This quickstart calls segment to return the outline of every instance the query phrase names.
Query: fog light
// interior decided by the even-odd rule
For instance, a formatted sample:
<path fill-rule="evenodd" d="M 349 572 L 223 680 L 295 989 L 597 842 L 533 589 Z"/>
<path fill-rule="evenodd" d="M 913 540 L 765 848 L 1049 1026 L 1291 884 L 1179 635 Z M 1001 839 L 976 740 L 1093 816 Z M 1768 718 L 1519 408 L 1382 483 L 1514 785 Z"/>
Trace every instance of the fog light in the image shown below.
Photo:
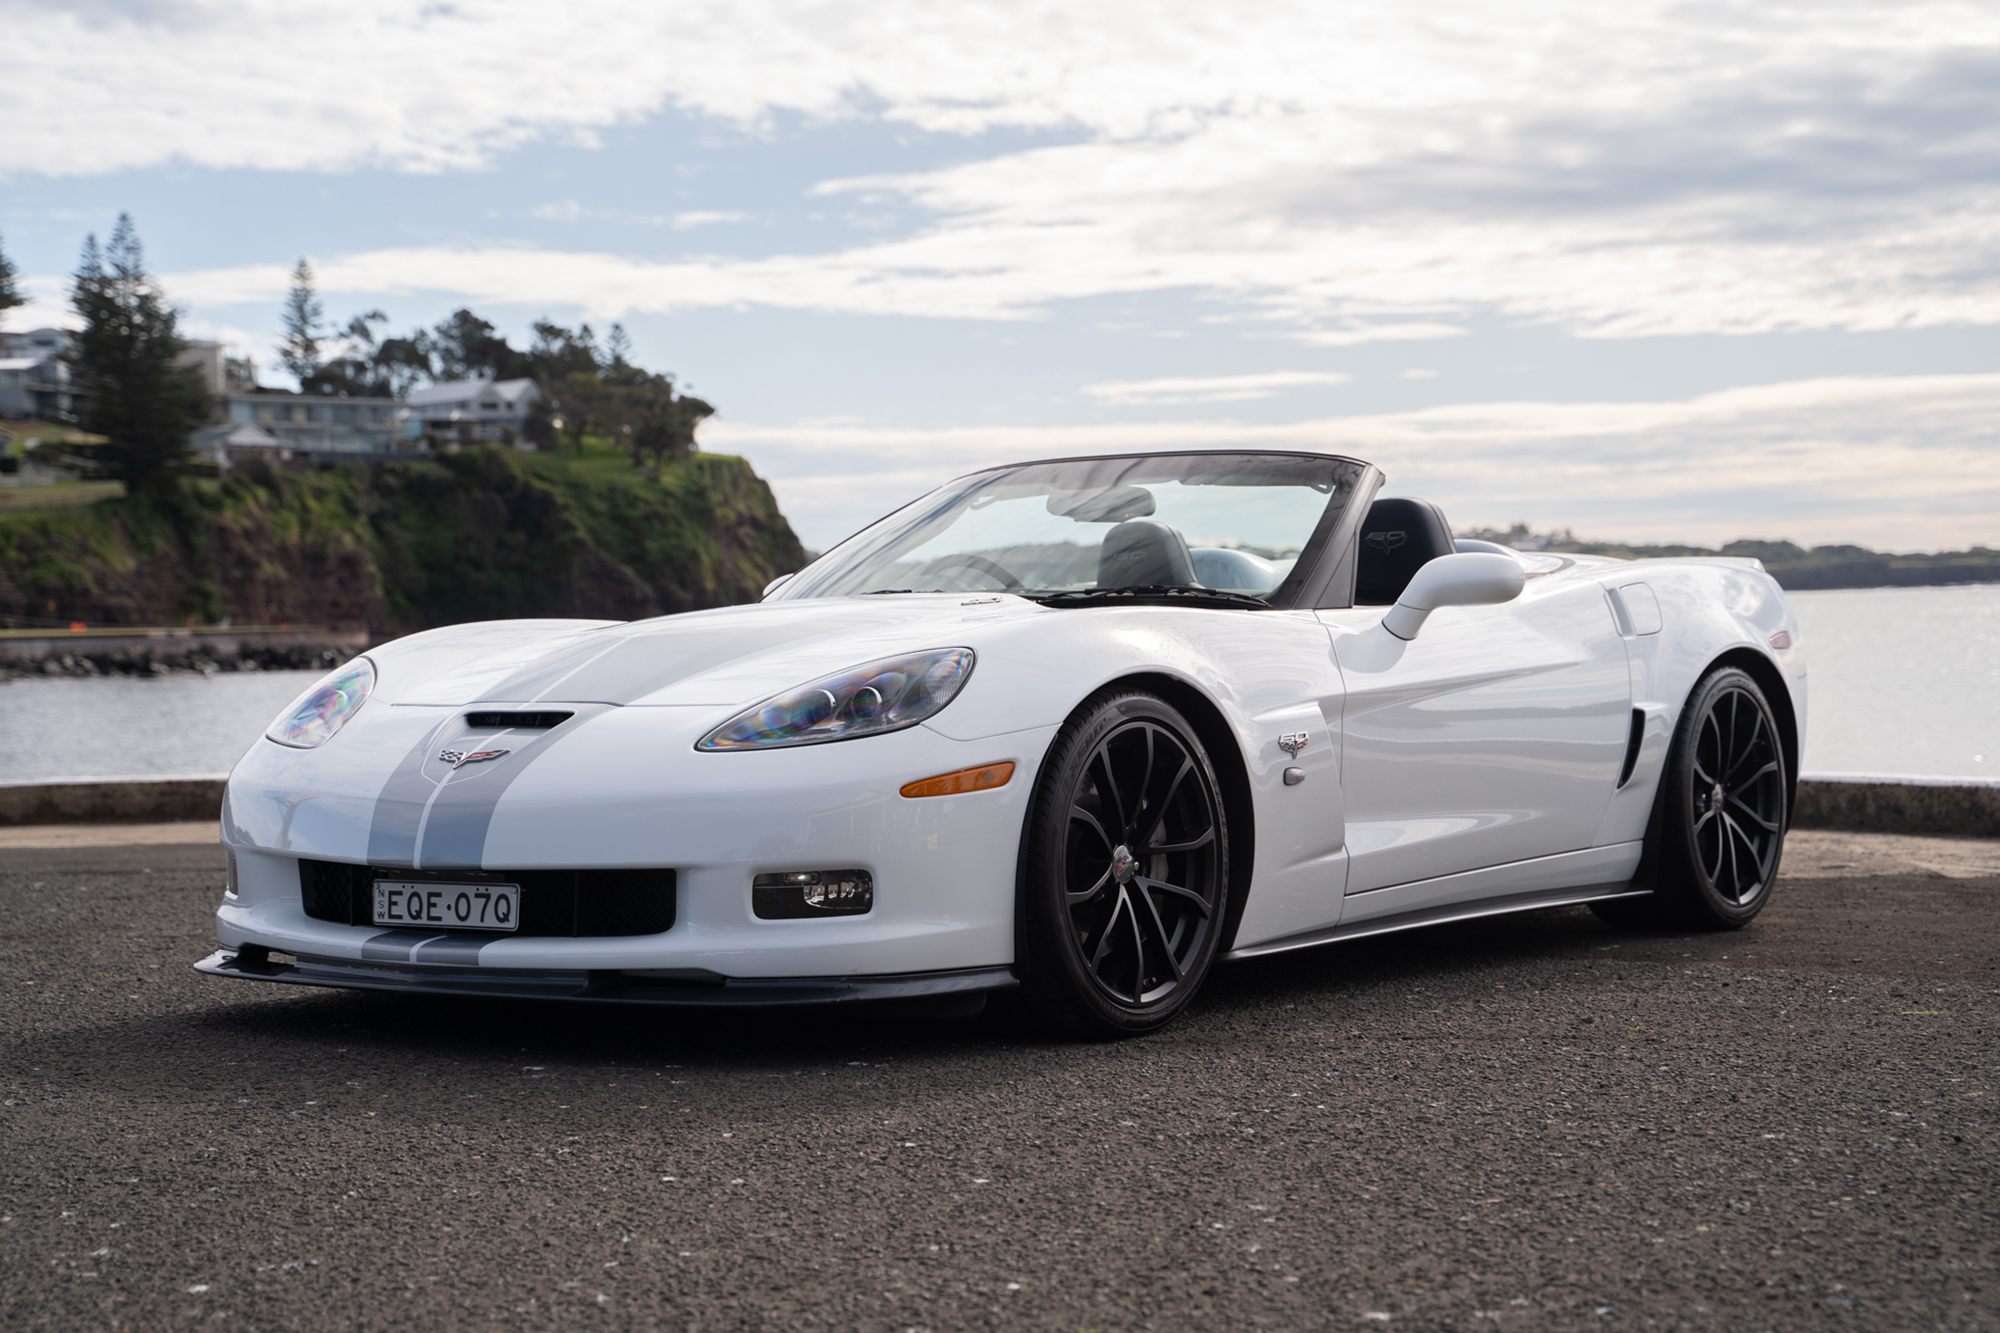
<path fill-rule="evenodd" d="M 794 919 L 840 915 L 861 915 L 873 910 L 872 876 L 864 869 L 757 874 L 753 884 L 753 913 L 761 919 Z"/>

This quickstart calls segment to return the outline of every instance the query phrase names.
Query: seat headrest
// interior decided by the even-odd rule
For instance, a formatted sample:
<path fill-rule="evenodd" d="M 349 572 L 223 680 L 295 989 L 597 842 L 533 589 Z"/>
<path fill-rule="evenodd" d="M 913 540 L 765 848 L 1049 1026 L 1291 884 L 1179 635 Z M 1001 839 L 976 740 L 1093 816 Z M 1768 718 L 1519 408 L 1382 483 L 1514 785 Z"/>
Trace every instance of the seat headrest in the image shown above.
<path fill-rule="evenodd" d="M 1179 587 L 1198 586 L 1188 545 L 1180 532 L 1170 525 L 1153 519 L 1135 518 L 1117 524 L 1105 535 L 1100 548 L 1097 587 L 1161 585 Z"/>
<path fill-rule="evenodd" d="M 1374 501 L 1363 523 L 1358 554 L 1355 599 L 1356 605 L 1389 605 L 1395 602 L 1419 568 L 1431 560 L 1456 551 L 1449 525 L 1436 505 L 1416 498 L 1385 498 Z"/>

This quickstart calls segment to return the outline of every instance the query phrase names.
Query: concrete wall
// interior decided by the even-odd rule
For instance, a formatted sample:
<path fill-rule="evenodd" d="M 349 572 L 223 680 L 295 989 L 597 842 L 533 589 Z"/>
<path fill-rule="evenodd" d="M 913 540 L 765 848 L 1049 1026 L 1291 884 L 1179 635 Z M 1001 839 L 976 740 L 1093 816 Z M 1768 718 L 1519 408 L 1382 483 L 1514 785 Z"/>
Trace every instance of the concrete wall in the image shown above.
<path fill-rule="evenodd" d="M 1808 828 L 2000 838 L 2000 783 L 1957 783 L 1942 781 L 1859 777 L 1850 779 L 1802 778 L 1793 822 L 1795 827 Z"/>
<path fill-rule="evenodd" d="M 30 784 L 0 784 L 0 827 L 27 825 L 157 823 L 191 820 L 211 821 L 219 819 L 225 775 L 193 775 L 169 778 L 66 781 Z"/>

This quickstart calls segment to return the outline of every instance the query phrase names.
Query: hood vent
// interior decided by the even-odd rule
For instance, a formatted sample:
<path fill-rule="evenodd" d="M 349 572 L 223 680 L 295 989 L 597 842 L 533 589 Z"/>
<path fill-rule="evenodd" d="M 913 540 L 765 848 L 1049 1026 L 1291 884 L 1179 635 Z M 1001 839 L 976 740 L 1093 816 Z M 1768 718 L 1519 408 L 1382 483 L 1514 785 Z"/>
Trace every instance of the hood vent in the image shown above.
<path fill-rule="evenodd" d="M 466 714 L 466 724 L 473 729 L 545 730 L 554 728 L 575 715 L 570 711 L 480 711 Z"/>

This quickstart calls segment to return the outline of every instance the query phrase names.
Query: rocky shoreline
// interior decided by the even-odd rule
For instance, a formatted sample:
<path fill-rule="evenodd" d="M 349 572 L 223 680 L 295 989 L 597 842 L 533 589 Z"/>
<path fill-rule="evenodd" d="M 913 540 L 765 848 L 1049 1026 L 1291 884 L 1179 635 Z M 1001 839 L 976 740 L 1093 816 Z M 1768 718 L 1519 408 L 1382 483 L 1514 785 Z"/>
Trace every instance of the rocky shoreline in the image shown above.
<path fill-rule="evenodd" d="M 95 651 L 83 650 L 23 659 L 0 658 L 0 682 L 58 677 L 81 678 L 113 677 L 140 678 L 195 674 L 210 676 L 222 673 L 277 670 L 330 669 L 358 654 L 359 648 L 301 644 L 279 645 L 228 645 L 203 644 L 192 647 L 122 647 Z"/>

